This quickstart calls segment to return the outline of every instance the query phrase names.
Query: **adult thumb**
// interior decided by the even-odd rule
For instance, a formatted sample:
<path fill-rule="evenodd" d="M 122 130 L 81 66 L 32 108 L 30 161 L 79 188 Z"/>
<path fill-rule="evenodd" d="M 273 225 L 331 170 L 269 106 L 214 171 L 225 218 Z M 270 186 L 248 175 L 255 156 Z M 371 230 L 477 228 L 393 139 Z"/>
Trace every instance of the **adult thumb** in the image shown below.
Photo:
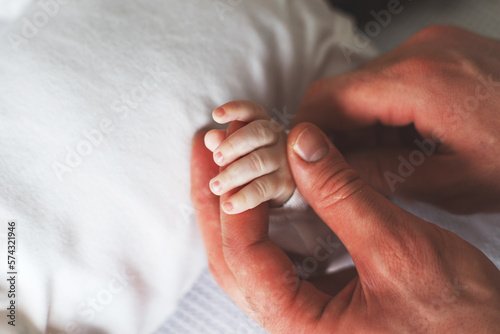
<path fill-rule="evenodd" d="M 373 263 L 373 257 L 379 256 L 380 244 L 388 242 L 400 243 L 399 236 L 405 234 L 403 230 L 408 231 L 409 224 L 400 224 L 401 221 L 408 222 L 416 218 L 398 207 L 374 190 L 361 179 L 358 174 L 346 161 L 321 130 L 311 123 L 301 123 L 292 129 L 288 138 L 288 159 L 297 187 L 306 200 L 327 225 L 333 230 L 345 245 L 359 270 L 357 261 Z"/>

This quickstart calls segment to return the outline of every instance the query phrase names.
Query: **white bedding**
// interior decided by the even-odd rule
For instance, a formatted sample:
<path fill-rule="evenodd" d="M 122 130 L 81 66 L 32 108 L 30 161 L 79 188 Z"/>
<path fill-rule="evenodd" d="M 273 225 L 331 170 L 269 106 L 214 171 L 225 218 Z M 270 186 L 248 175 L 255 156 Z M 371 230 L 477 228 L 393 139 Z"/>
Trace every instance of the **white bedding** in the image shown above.
<path fill-rule="evenodd" d="M 0 0 L 0 30 L 1 28 L 1 22 L 9 22 L 16 19 L 21 15 L 23 11 L 30 3 L 35 0 Z"/>
<path fill-rule="evenodd" d="M 191 287 L 207 263 L 189 199 L 190 142 L 195 131 L 211 123 L 210 113 L 213 108 L 231 99 L 244 98 L 258 101 L 270 110 L 293 112 L 307 86 L 320 76 L 346 71 L 357 65 L 359 61 L 347 64 L 337 45 L 352 38 L 350 21 L 329 11 L 323 1 L 281 0 L 222 1 L 132 0 L 47 1 L 53 6 L 45 9 L 35 2 L 19 18 L 8 24 L 0 35 L 0 259 L 5 259 L 7 220 L 15 220 L 18 226 L 16 330 L 5 322 L 7 302 L 6 261 L 0 261 L 0 332 L 41 333 L 45 332 L 148 333 L 156 329 L 165 318 L 175 310 L 178 301 Z"/>

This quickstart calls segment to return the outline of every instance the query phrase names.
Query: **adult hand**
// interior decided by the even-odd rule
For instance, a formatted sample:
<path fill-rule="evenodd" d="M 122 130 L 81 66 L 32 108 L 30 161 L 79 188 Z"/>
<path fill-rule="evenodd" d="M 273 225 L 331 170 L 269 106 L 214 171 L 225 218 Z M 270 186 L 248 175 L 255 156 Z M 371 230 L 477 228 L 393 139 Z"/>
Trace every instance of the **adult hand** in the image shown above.
<path fill-rule="evenodd" d="M 500 326 L 500 272 L 483 253 L 454 234 L 422 220 L 399 208 L 362 181 L 324 134 L 312 124 L 304 123 L 293 128 L 288 139 L 288 158 L 298 188 L 317 213 L 339 237 L 350 252 L 359 274 L 336 296 L 326 294 L 307 281 L 300 281 L 291 261 L 268 237 L 268 216 L 266 203 L 238 215 L 227 215 L 220 211 L 219 199 L 211 193 L 208 187 L 209 180 L 218 173 L 218 168 L 213 162 L 211 152 L 204 147 L 203 132 L 195 136 L 192 154 L 192 197 L 201 233 L 205 243 L 211 273 L 219 284 L 239 306 L 271 333 L 425 333 L 494 333 Z"/>
<path fill-rule="evenodd" d="M 434 26 L 421 31 L 393 51 L 367 64 L 356 72 L 320 80 L 310 87 L 299 110 L 295 124 L 306 121 L 316 124 L 327 132 L 338 131 L 336 144 L 349 162 L 369 184 L 386 195 L 398 195 L 430 202 L 454 212 L 463 213 L 500 211 L 500 94 L 500 42 L 482 37 L 458 28 L 441 26 Z M 419 134 L 415 137 L 403 127 L 412 123 Z"/>

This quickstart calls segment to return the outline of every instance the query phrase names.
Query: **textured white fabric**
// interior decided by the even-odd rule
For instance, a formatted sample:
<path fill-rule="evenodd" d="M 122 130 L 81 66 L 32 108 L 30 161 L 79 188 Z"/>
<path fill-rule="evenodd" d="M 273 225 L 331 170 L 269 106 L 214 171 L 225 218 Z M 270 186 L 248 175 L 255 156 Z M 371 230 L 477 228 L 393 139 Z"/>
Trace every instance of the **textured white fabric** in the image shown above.
<path fill-rule="evenodd" d="M 268 332 L 263 329 L 235 305 L 228 296 L 224 293 L 213 279 L 208 270 L 209 269 L 205 269 L 200 276 L 189 292 L 179 303 L 175 313 L 158 328 L 155 334 L 254 334 L 263 334 Z"/>
<path fill-rule="evenodd" d="M 4 245 L 7 218 L 18 222 L 17 331 L 0 321 L 0 332 L 40 333 L 54 331 L 78 332 L 147 333 L 155 329 L 175 308 L 178 301 L 190 288 L 206 264 L 189 197 L 190 140 L 196 130 L 211 123 L 211 110 L 222 103 L 239 98 L 253 99 L 282 116 L 293 113 L 304 91 L 317 77 L 348 70 L 360 62 L 346 63 L 337 44 L 353 39 L 349 20 L 330 11 L 322 1 L 281 0 L 223 1 L 134 0 L 80 1 L 46 0 L 43 8 L 38 1 L 0 33 L 0 237 Z M 0 317 L 6 320 L 6 279 L 0 279 Z M 0 261 L 1 276 L 6 272 L 5 261 Z M 0 258 L 4 259 L 6 248 L 1 247 Z"/>
<path fill-rule="evenodd" d="M 30 3 L 35 0 L 0 0 L 0 21 L 8 22 L 13 20 L 19 17 L 23 11 Z"/>

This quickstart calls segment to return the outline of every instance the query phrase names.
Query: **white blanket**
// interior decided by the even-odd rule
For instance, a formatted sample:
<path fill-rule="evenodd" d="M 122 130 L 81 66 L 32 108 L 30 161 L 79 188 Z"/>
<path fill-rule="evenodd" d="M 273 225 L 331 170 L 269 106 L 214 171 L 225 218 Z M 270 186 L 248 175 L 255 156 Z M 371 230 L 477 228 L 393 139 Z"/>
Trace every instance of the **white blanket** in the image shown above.
<path fill-rule="evenodd" d="M 21 15 L 23 11 L 30 3 L 35 0 L 0 0 L 0 22 L 9 22 L 17 18 Z"/>
<path fill-rule="evenodd" d="M 210 114 L 212 109 L 229 100 L 243 98 L 256 100 L 288 121 L 307 86 L 320 76 L 346 71 L 359 64 L 359 60 L 348 64 L 338 47 L 339 41 L 352 41 L 351 21 L 329 11 L 323 1 L 279 0 L 224 1 L 132 0 L 82 1 L 42 0 L 31 5 L 26 12 L 2 30 L 0 37 L 0 242 L 0 332 L 39 333 L 53 331 L 77 332 L 150 333 L 173 311 L 179 299 L 187 292 L 206 264 L 189 197 L 190 142 L 195 131 L 211 123 Z M 16 285 L 16 329 L 7 324 L 6 250 L 5 245 L 8 219 L 17 222 Z"/>

